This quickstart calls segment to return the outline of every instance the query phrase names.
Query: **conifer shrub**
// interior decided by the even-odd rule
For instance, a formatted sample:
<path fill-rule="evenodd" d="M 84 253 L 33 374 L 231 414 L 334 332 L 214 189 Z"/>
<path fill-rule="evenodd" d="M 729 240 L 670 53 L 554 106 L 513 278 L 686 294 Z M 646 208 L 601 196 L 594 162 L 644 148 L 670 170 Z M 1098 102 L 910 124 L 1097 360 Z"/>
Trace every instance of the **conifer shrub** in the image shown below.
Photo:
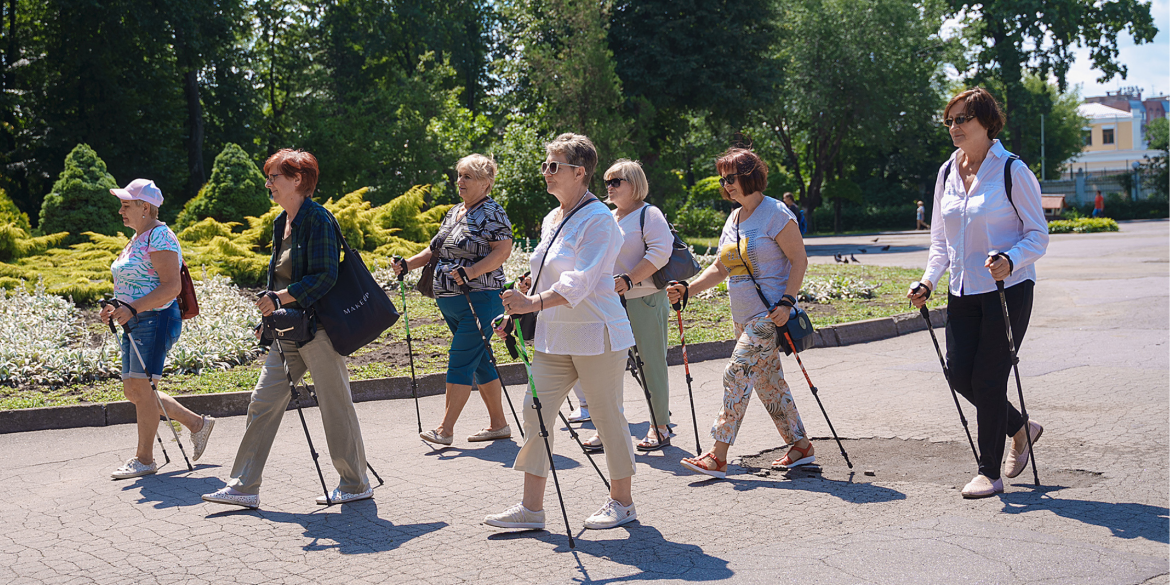
<path fill-rule="evenodd" d="M 213 218 L 221 222 L 238 220 L 243 217 L 264 215 L 272 206 L 265 185 L 265 177 L 242 148 L 229 142 L 215 159 L 209 182 L 200 190 L 196 197 L 187 202 L 176 221 L 176 228 L 183 229 L 205 218 Z"/>
<path fill-rule="evenodd" d="M 69 245 L 85 241 L 84 231 L 108 235 L 124 233 L 125 229 L 119 214 L 120 200 L 108 191 L 119 186 L 107 171 L 106 165 L 92 148 L 85 144 L 78 144 L 65 159 L 64 169 L 52 190 L 45 198 L 40 213 L 39 229 L 46 234 L 69 231 L 62 243 Z"/>

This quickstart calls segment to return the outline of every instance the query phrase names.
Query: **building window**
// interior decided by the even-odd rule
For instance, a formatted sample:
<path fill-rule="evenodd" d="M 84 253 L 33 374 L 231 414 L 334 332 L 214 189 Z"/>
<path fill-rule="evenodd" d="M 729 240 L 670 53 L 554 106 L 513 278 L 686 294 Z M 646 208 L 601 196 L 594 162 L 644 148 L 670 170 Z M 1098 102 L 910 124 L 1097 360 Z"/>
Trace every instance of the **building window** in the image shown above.
<path fill-rule="evenodd" d="M 1114 129 L 1103 129 L 1102 133 L 1103 137 L 1102 143 L 1107 145 L 1114 144 Z"/>
<path fill-rule="evenodd" d="M 1084 146 L 1092 146 L 1092 133 L 1091 129 L 1085 129 L 1082 131 L 1083 143 Z"/>

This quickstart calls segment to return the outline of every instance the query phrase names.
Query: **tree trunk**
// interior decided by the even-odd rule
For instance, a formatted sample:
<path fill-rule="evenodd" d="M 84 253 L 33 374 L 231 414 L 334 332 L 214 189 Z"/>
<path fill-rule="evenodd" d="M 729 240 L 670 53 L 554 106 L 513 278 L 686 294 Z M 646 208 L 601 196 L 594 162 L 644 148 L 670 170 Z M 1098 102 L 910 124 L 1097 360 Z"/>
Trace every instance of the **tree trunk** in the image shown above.
<path fill-rule="evenodd" d="M 838 197 L 833 200 L 834 206 L 834 234 L 841 234 L 841 223 L 842 201 L 840 197 Z"/>
<path fill-rule="evenodd" d="M 187 102 L 188 116 L 188 135 L 187 144 L 189 173 L 187 189 L 189 197 L 194 197 L 202 186 L 206 178 L 203 156 L 204 132 L 204 121 L 199 89 L 197 71 L 192 69 L 184 72 L 184 90 Z"/>

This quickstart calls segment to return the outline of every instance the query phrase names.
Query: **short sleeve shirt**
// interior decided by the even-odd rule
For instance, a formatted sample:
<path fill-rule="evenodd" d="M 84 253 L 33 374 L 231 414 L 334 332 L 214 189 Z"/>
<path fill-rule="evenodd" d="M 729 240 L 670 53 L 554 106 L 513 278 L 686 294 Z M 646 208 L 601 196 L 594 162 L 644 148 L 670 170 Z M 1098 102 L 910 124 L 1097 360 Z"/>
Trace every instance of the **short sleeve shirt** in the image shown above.
<path fill-rule="evenodd" d="M 177 253 L 182 262 L 182 251 L 176 235 L 169 227 L 164 224 L 133 238 L 111 265 L 114 284 L 114 295 L 120 301 L 129 302 L 142 298 L 158 287 L 161 282 L 150 258 L 150 253 L 157 251 L 172 251 Z M 173 301 L 154 310 L 169 308 Z"/>
<path fill-rule="evenodd" d="M 450 271 L 459 266 L 470 267 L 491 253 L 491 243 L 512 239 L 512 227 L 504 208 L 488 196 L 483 202 L 478 204 L 456 221 L 464 206 L 463 202 L 455 206 L 446 215 L 437 234 L 431 244 L 438 258 L 439 264 L 435 272 L 434 289 L 437 297 L 461 296 L 462 290 L 450 276 Z M 479 276 L 469 282 L 470 290 L 501 290 L 505 282 L 504 272 L 501 267 Z"/>
<path fill-rule="evenodd" d="M 780 300 L 785 291 L 792 264 L 774 239 L 789 222 L 798 221 L 786 206 L 773 198 L 765 196 L 762 202 L 744 222 L 737 227 L 738 212 L 731 214 L 725 224 L 719 242 L 719 260 L 729 271 L 728 289 L 734 322 L 743 324 L 757 317 L 765 316 L 768 312 L 755 289 L 751 274 L 755 277 L 769 303 L 774 304 Z"/>

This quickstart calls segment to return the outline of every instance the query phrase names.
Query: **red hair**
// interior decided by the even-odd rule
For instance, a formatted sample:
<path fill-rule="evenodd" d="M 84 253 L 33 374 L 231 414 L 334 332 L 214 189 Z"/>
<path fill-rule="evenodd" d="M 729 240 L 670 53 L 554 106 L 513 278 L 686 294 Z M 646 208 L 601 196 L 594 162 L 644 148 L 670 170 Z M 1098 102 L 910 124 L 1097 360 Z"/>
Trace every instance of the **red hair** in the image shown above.
<path fill-rule="evenodd" d="M 734 172 L 745 195 L 757 192 L 763 192 L 767 185 L 768 168 L 765 162 L 752 151 L 742 148 L 730 148 L 716 160 L 716 168 L 721 177 Z M 721 194 L 724 199 L 730 199 L 725 188 L 721 187 Z"/>
<path fill-rule="evenodd" d="M 290 178 L 297 176 L 301 179 L 300 192 L 306 196 L 311 196 L 317 186 L 319 175 L 319 169 L 317 159 L 309 152 L 285 148 L 278 151 L 269 157 L 264 164 L 264 175 L 272 175 L 274 170 Z"/>

